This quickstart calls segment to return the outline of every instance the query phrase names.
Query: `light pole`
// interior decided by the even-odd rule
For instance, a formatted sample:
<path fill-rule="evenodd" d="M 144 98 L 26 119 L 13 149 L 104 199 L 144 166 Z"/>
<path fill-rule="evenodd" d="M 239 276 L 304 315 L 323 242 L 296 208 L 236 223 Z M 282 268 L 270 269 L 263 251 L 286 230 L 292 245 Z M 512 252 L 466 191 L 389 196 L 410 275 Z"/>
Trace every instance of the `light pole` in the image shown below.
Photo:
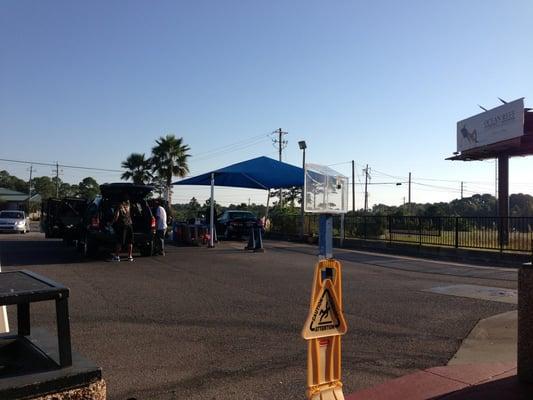
<path fill-rule="evenodd" d="M 305 199 L 304 186 L 302 186 L 301 193 L 301 220 L 300 237 L 303 241 L 304 235 L 304 217 L 305 219 L 304 210 L 304 205 Z M 299 141 L 298 144 L 303 153 L 302 160 L 302 167 L 304 170 L 304 175 L 305 173 L 305 154 L 307 146 L 305 141 Z M 304 177 L 304 182 L 305 180 L 305 175 Z"/>

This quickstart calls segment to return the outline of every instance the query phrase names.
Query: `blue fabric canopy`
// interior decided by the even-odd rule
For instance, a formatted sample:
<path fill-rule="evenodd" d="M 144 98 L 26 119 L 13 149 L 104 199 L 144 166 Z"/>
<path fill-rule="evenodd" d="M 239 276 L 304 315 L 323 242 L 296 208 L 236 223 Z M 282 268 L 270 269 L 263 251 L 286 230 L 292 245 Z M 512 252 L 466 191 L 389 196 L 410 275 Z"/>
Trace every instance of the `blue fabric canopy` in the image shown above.
<path fill-rule="evenodd" d="M 197 176 L 174 182 L 173 185 L 211 185 L 211 174 L 215 173 L 215 186 L 222 186 L 237 187 L 268 190 L 273 189 L 296 187 L 302 187 L 304 184 L 304 169 L 272 159 L 268 157 L 263 156 L 235 164 Z"/>

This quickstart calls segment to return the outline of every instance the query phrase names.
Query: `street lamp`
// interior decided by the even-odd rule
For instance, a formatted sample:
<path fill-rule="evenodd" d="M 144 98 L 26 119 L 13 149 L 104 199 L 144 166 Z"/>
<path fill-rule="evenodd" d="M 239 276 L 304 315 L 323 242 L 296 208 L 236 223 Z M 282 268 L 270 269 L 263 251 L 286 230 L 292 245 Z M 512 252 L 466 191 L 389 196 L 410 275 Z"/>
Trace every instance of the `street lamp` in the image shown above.
<path fill-rule="evenodd" d="M 300 237 L 303 241 L 304 233 L 304 203 L 305 199 L 304 186 L 302 186 L 301 193 L 301 220 Z M 298 143 L 300 150 L 302 150 L 303 154 L 302 163 L 302 167 L 305 174 L 305 152 L 307 147 L 305 141 L 299 141 Z M 304 179 L 305 181 L 305 177 L 304 175 Z"/>

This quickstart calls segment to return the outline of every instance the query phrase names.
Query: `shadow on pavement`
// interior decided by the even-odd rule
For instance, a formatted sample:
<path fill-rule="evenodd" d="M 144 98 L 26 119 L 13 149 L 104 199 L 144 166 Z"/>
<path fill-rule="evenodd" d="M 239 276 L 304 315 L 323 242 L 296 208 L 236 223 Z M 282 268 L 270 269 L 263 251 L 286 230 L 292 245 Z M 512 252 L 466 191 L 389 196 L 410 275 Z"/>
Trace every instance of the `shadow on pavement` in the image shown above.
<path fill-rule="evenodd" d="M 2 266 L 22 266 L 77 263 L 85 261 L 74 247 L 65 245 L 62 241 L 58 240 L 0 240 L 0 261 Z"/>
<path fill-rule="evenodd" d="M 467 387 L 463 389 L 441 396 L 434 397 L 430 400 L 483 400 L 498 400 L 505 399 L 514 400 L 531 399 L 533 389 L 533 385 L 529 385 L 519 382 L 517 376 L 513 376 L 507 377 Z"/>

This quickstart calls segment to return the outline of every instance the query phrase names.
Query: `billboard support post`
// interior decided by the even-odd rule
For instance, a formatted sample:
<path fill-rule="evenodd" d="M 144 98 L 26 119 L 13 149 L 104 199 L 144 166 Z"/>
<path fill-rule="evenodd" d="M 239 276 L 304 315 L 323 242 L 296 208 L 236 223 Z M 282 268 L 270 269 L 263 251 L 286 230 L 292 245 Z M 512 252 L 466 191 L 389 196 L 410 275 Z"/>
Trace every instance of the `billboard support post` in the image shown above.
<path fill-rule="evenodd" d="M 499 230 L 500 234 L 499 240 L 501 248 L 505 247 L 509 241 L 509 164 L 509 156 L 505 155 L 499 155 L 498 158 L 498 212 L 499 222 L 501 226 Z"/>

